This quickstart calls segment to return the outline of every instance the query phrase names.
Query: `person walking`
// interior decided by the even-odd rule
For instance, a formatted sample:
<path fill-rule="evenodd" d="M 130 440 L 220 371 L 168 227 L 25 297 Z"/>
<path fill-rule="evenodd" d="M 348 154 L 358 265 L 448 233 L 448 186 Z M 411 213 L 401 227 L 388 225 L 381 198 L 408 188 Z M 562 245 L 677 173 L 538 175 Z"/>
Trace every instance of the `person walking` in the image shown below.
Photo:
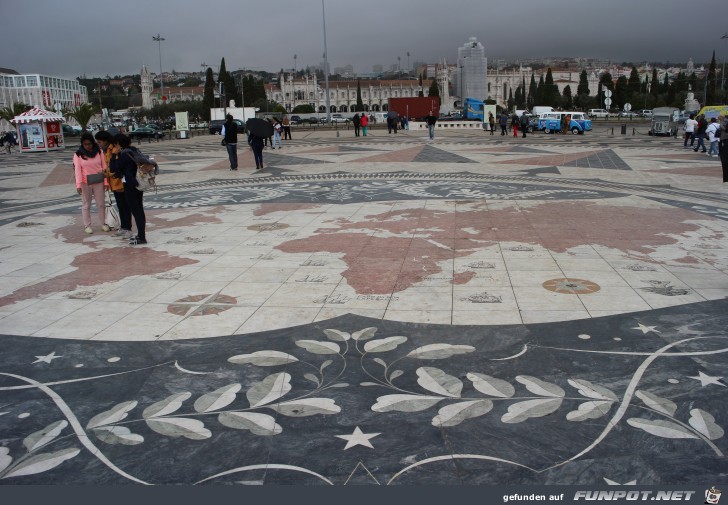
<path fill-rule="evenodd" d="M 98 219 L 103 231 L 107 233 L 111 229 L 105 222 L 105 191 L 108 186 L 104 174 L 106 167 L 106 162 L 103 154 L 91 133 L 86 132 L 81 135 L 81 145 L 74 155 L 73 160 L 76 189 L 82 200 L 82 218 L 86 234 L 92 234 L 91 204 L 93 198 L 96 204 Z"/>
<path fill-rule="evenodd" d="M 131 140 L 127 135 L 120 133 L 113 137 L 117 145 L 112 149 L 111 168 L 112 175 L 123 180 L 124 194 L 137 228 L 137 235 L 130 238 L 129 245 L 133 246 L 147 244 L 145 231 L 146 225 L 146 218 L 143 203 L 143 191 L 138 189 L 139 182 L 136 177 L 137 169 L 137 161 L 145 158 L 139 150 L 131 145 Z"/>
<path fill-rule="evenodd" d="M 728 116 L 724 117 L 721 117 L 721 134 L 719 148 L 719 155 L 722 167 L 723 177 L 723 182 L 728 182 L 728 134 L 725 132 L 728 131 Z"/>
<path fill-rule="evenodd" d="M 684 135 L 684 144 L 683 149 L 689 149 L 688 142 L 690 140 L 690 147 L 694 146 L 695 134 L 695 130 L 697 126 L 698 122 L 694 118 L 694 114 L 690 114 L 689 118 L 685 122 L 683 125 Z"/>
<path fill-rule="evenodd" d="M 281 123 L 282 123 L 284 134 L 284 140 L 290 140 L 292 139 L 291 134 L 291 125 L 290 120 L 287 115 L 284 115 Z"/>
<path fill-rule="evenodd" d="M 490 135 L 492 136 L 494 135 L 495 123 L 495 119 L 491 111 L 488 114 L 488 123 L 490 131 Z"/>
<path fill-rule="evenodd" d="M 514 112 L 512 116 L 511 117 L 511 127 L 513 131 L 513 135 L 514 137 L 518 137 L 519 120 L 518 114 Z"/>
<path fill-rule="evenodd" d="M 718 143 L 720 139 L 720 134 L 716 133 L 719 131 L 719 124 L 714 116 L 709 124 L 706 129 L 706 134 L 710 143 L 710 147 L 707 153 L 708 156 L 712 158 L 713 156 L 713 152 L 715 152 L 716 156 L 719 154 L 718 149 Z"/>
<path fill-rule="evenodd" d="M 263 168 L 263 157 L 264 139 L 255 135 L 251 134 L 250 139 L 250 145 L 253 152 L 256 165 L 256 170 L 259 170 Z"/>
<path fill-rule="evenodd" d="M 366 114 L 362 113 L 360 120 L 361 130 L 363 136 L 367 136 L 368 127 L 369 121 L 369 119 Z"/>
<path fill-rule="evenodd" d="M 357 113 L 353 116 L 352 121 L 354 128 L 355 137 L 359 137 L 360 133 L 361 119 L 358 113 Z"/>
<path fill-rule="evenodd" d="M 526 138 L 526 134 L 529 123 L 529 119 L 527 113 L 524 111 L 521 116 L 519 121 L 519 125 L 522 133 L 522 138 Z"/>
<path fill-rule="evenodd" d="M 276 149 L 276 145 L 278 145 L 278 149 L 282 149 L 281 135 L 282 129 L 282 125 L 276 117 L 273 122 L 274 131 L 272 143 L 272 149 Z"/>
<path fill-rule="evenodd" d="M 120 178 L 113 177 L 110 167 L 113 152 L 116 148 L 116 144 L 112 135 L 108 131 L 102 130 L 95 134 L 95 138 L 104 154 L 107 167 L 105 171 L 106 178 L 111 191 L 113 192 L 118 210 L 120 223 L 116 235 L 127 239 L 132 239 L 131 224 L 131 211 L 127 203 L 124 193 L 123 183 Z"/>
<path fill-rule="evenodd" d="M 698 124 L 695 131 L 695 135 L 698 141 L 697 145 L 694 149 L 693 148 L 694 152 L 698 152 L 702 145 L 702 152 L 705 153 L 707 152 L 704 141 L 707 125 L 705 117 L 702 114 L 697 118 Z"/>
<path fill-rule="evenodd" d="M 501 128 L 501 136 L 507 136 L 508 117 L 505 111 L 503 111 L 500 116 L 499 119 L 499 124 Z"/>
<path fill-rule="evenodd" d="M 428 127 L 429 138 L 430 142 L 434 140 L 435 131 L 435 127 L 437 120 L 437 116 L 436 118 L 433 114 L 431 110 L 428 116 L 426 116 L 425 121 Z"/>
<path fill-rule="evenodd" d="M 235 171 L 238 169 L 237 148 L 237 125 L 234 123 L 232 114 L 226 114 L 226 121 L 223 125 L 221 133 L 223 137 L 223 142 L 226 148 L 228 154 L 231 171 Z"/>

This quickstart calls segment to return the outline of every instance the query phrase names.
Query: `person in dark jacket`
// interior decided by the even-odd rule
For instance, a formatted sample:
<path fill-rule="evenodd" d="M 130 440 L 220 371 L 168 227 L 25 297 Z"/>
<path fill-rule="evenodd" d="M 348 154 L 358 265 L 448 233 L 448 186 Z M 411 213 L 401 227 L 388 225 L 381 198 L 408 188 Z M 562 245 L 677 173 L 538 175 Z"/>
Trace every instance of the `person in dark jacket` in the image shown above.
<path fill-rule="evenodd" d="M 230 170 L 235 171 L 238 169 L 237 149 L 237 126 L 234 122 L 231 114 L 226 115 L 226 121 L 223 126 L 222 131 L 230 163 Z"/>
<path fill-rule="evenodd" d="M 258 170 L 263 168 L 263 158 L 264 138 L 259 137 L 255 135 L 251 134 L 250 137 L 250 145 L 254 155 L 256 165 L 256 169 Z"/>
<path fill-rule="evenodd" d="M 697 119 L 698 119 L 698 125 L 695 130 L 695 137 L 697 138 L 698 142 L 696 146 L 693 150 L 696 152 L 702 147 L 702 152 L 706 154 L 707 150 L 704 141 L 706 134 L 706 130 L 708 123 L 704 115 L 700 115 Z"/>
<path fill-rule="evenodd" d="M 137 169 L 137 160 L 143 157 L 140 151 L 131 145 L 131 140 L 127 135 L 119 133 L 114 138 L 116 145 L 112 147 L 112 155 L 110 165 L 112 176 L 121 179 L 123 183 L 123 192 L 137 228 L 137 235 L 129 240 L 130 245 L 138 245 L 147 244 L 145 232 L 146 218 L 143 206 L 143 192 L 138 189 L 138 181 L 136 177 Z"/>
<path fill-rule="evenodd" d="M 358 113 L 353 116 L 352 120 L 354 127 L 354 132 L 356 137 L 360 136 L 360 133 L 361 119 Z"/>
<path fill-rule="evenodd" d="M 522 138 L 526 138 L 526 133 L 528 128 L 529 122 L 529 118 L 526 112 L 524 111 L 521 116 L 520 118 L 519 125 L 521 129 L 522 134 Z"/>

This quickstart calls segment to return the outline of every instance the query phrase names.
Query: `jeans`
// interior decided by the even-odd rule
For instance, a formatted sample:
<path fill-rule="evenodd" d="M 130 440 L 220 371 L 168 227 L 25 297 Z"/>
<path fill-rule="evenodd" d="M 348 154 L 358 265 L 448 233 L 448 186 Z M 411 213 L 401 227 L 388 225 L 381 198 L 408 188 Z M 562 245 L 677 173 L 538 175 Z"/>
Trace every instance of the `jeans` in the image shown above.
<path fill-rule="evenodd" d="M 432 140 L 434 139 L 435 131 L 435 125 L 428 125 L 429 134 L 429 138 Z"/>
<path fill-rule="evenodd" d="M 694 136 L 693 132 L 685 132 L 684 147 L 687 147 L 688 143 L 688 141 L 691 141 L 691 145 L 693 145 L 694 140 Z"/>
<path fill-rule="evenodd" d="M 134 218 L 137 229 L 137 237 L 142 240 L 145 240 L 145 231 L 146 219 L 143 204 L 143 192 L 138 190 L 137 188 L 126 183 L 124 183 L 124 195 L 127 201 L 130 211 Z"/>
<path fill-rule="evenodd" d="M 120 225 L 120 229 L 127 230 L 131 230 L 131 211 L 126 200 L 123 190 L 118 192 L 117 191 L 113 191 L 115 199 L 119 212 Z"/>
<path fill-rule="evenodd" d="M 226 143 L 226 147 L 229 158 L 230 164 L 230 168 L 233 170 L 237 169 L 238 165 L 237 150 L 237 144 L 233 143 Z"/>
<path fill-rule="evenodd" d="M 706 147 L 704 141 L 704 135 L 702 134 L 697 134 L 698 143 L 696 147 L 693 149 L 696 153 L 702 146 L 702 151 L 706 153 Z"/>
<path fill-rule="evenodd" d="M 710 142 L 710 147 L 707 154 L 712 155 L 714 152 L 717 156 L 719 153 L 718 146 L 719 140 L 717 139 L 715 140 Z"/>

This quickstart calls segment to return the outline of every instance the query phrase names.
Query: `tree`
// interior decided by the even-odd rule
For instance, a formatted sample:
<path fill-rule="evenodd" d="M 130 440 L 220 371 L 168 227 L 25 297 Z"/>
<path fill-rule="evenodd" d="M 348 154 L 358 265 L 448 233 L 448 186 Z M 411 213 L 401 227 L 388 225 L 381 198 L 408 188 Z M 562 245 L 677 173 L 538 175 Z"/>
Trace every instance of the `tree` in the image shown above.
<path fill-rule="evenodd" d="M 360 80 L 357 80 L 357 97 L 356 108 L 356 112 L 360 112 L 364 111 L 364 106 L 361 93 L 361 89 Z"/>
<path fill-rule="evenodd" d="M 512 110 L 515 104 L 515 100 L 513 94 L 512 88 L 509 88 L 509 94 L 507 102 L 507 106 L 508 110 Z"/>
<path fill-rule="evenodd" d="M 526 99 L 526 108 L 531 109 L 535 104 L 536 97 L 537 91 L 537 87 L 534 75 L 532 72 L 528 95 Z"/>
<path fill-rule="evenodd" d="M 298 105 L 294 108 L 292 112 L 295 113 L 313 113 L 315 112 L 314 107 L 308 104 L 304 104 L 302 105 Z"/>
<path fill-rule="evenodd" d="M 543 85 L 543 89 L 541 93 L 541 98 L 542 104 L 554 107 L 557 106 L 560 98 L 560 94 L 558 88 L 554 83 L 552 72 L 550 67 L 548 67 L 545 80 Z"/>
<path fill-rule="evenodd" d="M 440 95 L 439 91 L 439 87 L 436 79 L 433 79 L 430 86 L 428 96 L 433 97 L 439 97 Z"/>
<path fill-rule="evenodd" d="M 418 96 L 420 97 L 424 97 L 423 82 L 423 78 L 422 74 L 420 74 L 419 79 L 419 89 Z"/>
<path fill-rule="evenodd" d="M 210 119 L 210 111 L 214 106 L 214 97 L 215 87 L 214 76 L 212 68 L 208 67 L 206 74 L 206 78 L 204 88 L 203 102 L 205 109 L 202 116 L 204 120 L 209 121 Z"/>
<path fill-rule="evenodd" d="M 623 75 L 618 78 L 612 97 L 613 105 L 616 109 L 623 109 L 624 105 L 627 101 L 629 93 L 629 86 L 627 77 Z"/>
<path fill-rule="evenodd" d="M 13 119 L 13 118 L 25 112 L 31 108 L 31 107 L 26 104 L 22 102 L 15 102 L 12 107 L 7 107 L 0 109 L 0 119 L 3 119 L 10 123 Z"/>
<path fill-rule="evenodd" d="M 86 103 L 80 105 L 69 111 L 67 113 L 68 116 L 76 120 L 84 131 L 86 130 L 87 126 L 94 115 L 97 114 L 97 109 L 91 104 Z"/>
<path fill-rule="evenodd" d="M 641 84 L 638 72 L 635 66 L 632 67 L 628 81 L 628 99 L 631 100 L 631 97 L 640 93 L 640 86 Z"/>
<path fill-rule="evenodd" d="M 586 70 L 582 70 L 580 76 L 579 83 L 577 89 L 577 95 L 589 95 L 590 92 L 588 84 L 588 79 L 587 75 Z"/>
<path fill-rule="evenodd" d="M 659 94 L 659 84 L 657 71 L 656 67 L 653 67 L 652 79 L 651 80 L 650 93 L 653 97 L 657 98 Z"/>
<path fill-rule="evenodd" d="M 544 76 L 545 75 L 541 74 L 536 90 L 535 96 L 535 100 L 534 105 L 544 105 L 544 97 L 545 89 Z"/>
<path fill-rule="evenodd" d="M 562 103 L 564 108 L 568 110 L 572 109 L 573 107 L 572 91 L 571 90 L 570 85 L 566 85 L 563 91 L 563 95 Z"/>
<path fill-rule="evenodd" d="M 715 51 L 713 51 L 712 57 L 708 72 L 706 77 L 707 83 L 706 105 L 716 103 L 716 84 L 717 80 L 716 71 L 716 64 Z"/>

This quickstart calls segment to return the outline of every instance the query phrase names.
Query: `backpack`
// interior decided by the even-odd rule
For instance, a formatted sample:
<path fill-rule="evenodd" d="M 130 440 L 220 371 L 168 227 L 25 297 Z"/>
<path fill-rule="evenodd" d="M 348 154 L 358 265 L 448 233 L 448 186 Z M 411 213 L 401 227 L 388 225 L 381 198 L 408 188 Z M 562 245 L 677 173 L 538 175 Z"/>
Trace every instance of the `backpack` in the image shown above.
<path fill-rule="evenodd" d="M 529 122 L 529 121 L 528 117 L 524 114 L 523 114 L 520 119 L 520 122 L 521 126 L 528 126 Z"/>
<path fill-rule="evenodd" d="M 153 160 L 144 155 L 142 152 L 137 149 L 126 149 L 121 152 L 127 152 L 137 165 L 137 169 L 136 176 L 138 183 L 137 189 L 143 192 L 153 190 L 157 192 L 156 176 L 158 175 L 159 171 L 158 164 Z"/>

